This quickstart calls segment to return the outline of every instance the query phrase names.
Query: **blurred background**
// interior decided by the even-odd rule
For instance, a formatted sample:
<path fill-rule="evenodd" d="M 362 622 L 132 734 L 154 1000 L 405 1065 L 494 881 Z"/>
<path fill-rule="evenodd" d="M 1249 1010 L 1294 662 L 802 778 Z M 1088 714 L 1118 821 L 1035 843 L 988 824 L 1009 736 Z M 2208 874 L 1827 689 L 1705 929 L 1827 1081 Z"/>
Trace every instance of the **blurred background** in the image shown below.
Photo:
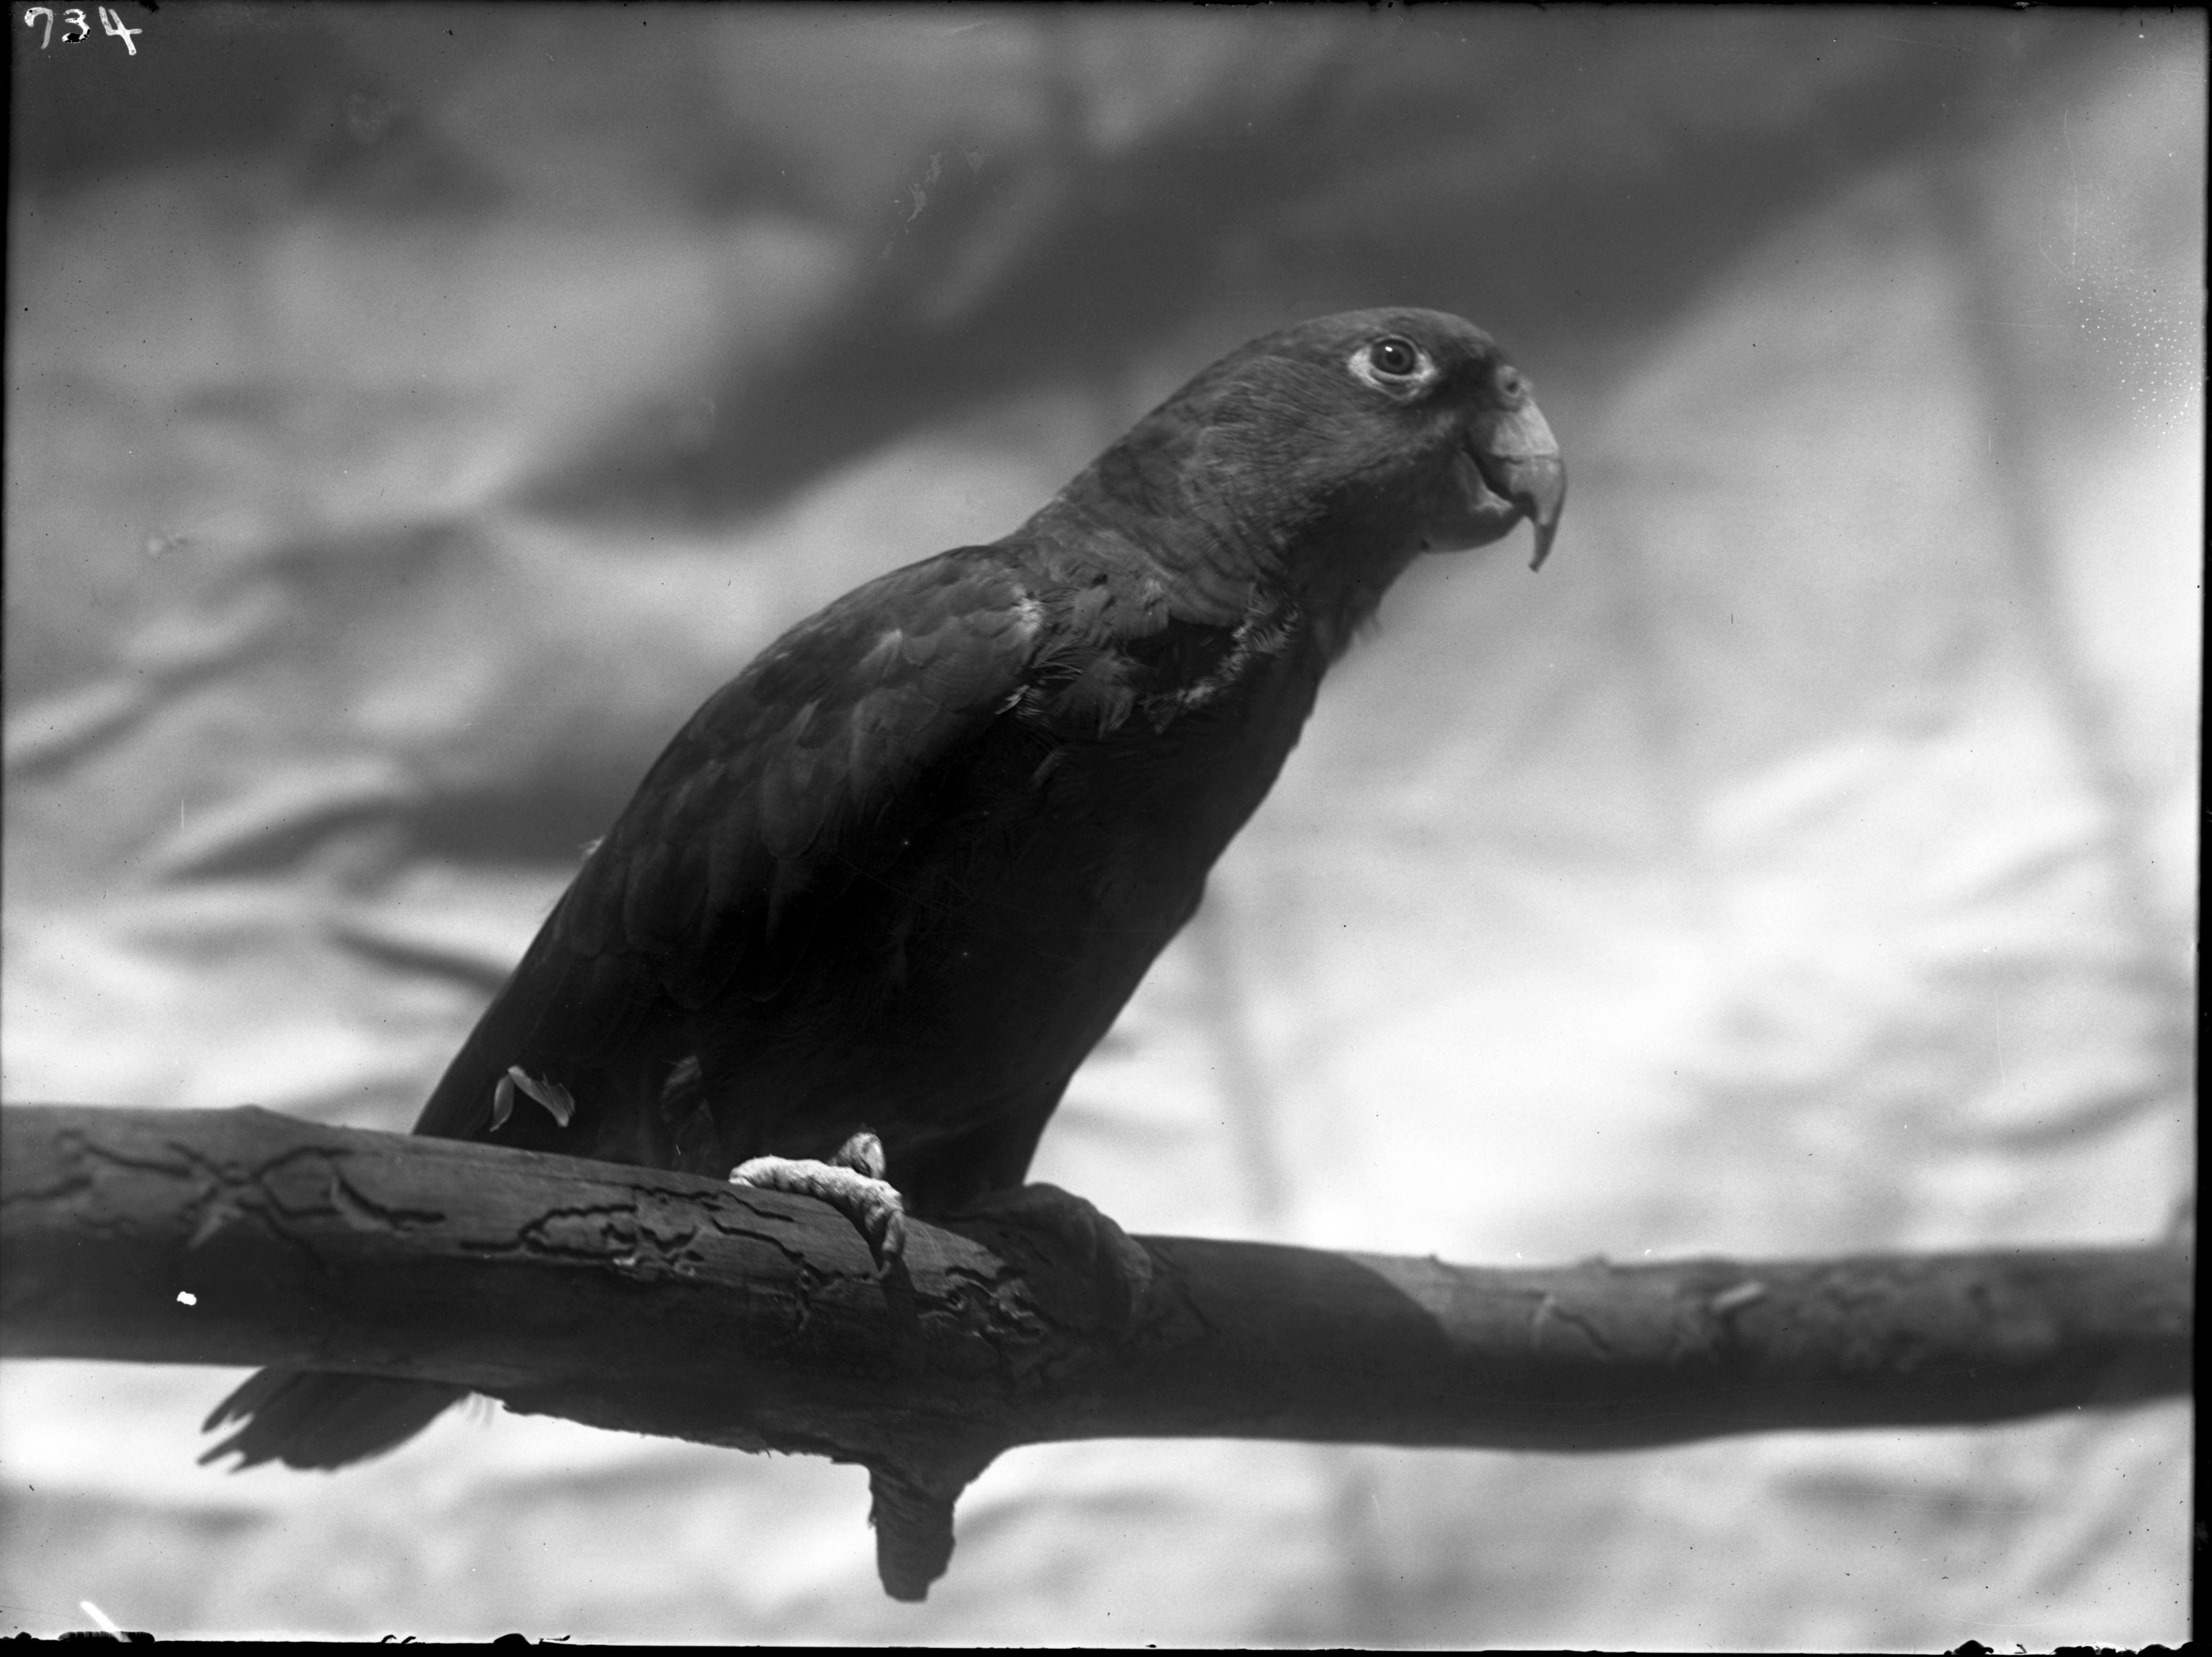
<path fill-rule="evenodd" d="M 1244 337 L 1315 314 L 1386 303 L 1449 308 L 1491 330 L 1536 380 L 1573 480 L 1555 557 L 1531 576 L 1524 543 L 1415 568 L 1327 689 L 1300 753 L 1048 1132 L 1036 1168 L 1137 1229 L 1510 1262 L 2145 1241 L 2167 1229 L 2192 1178 L 2207 45 L 2203 12 L 1589 9 L 1140 10 L 123 3 L 79 42 L 14 15 L 6 347 L 5 1098 L 275 1110 L 401 1129 L 575 866 L 681 719 L 781 629 L 869 575 L 1012 527 L 1152 402 Z M 0 1368 L 0 1596 L 6 1628 L 144 1630 L 663 1639 L 1847 1649 L 2175 1643 L 2188 1633 L 2190 1411 L 2183 1405 L 1976 1430 L 1789 1435 L 1592 1459 L 1231 1442 L 1073 1443 L 1009 1454 L 964 1499 L 951 1572 L 918 1609 L 878 1591 L 860 1470 L 622 1436 L 471 1405 L 386 1460 L 336 1477 L 196 1467 L 196 1426 L 236 1373 L 50 1363 Z"/>

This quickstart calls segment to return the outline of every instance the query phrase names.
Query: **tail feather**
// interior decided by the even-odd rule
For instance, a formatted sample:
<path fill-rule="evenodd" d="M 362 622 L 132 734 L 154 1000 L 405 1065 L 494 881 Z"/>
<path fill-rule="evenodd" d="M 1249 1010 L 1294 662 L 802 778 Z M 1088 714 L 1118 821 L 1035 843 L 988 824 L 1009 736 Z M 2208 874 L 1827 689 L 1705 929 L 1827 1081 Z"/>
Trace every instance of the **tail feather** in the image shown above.
<path fill-rule="evenodd" d="M 198 1459 L 204 1465 L 235 1450 L 240 1457 L 237 1470 L 274 1460 L 301 1469 L 333 1469 L 383 1454 L 416 1434 L 448 1407 L 468 1395 L 466 1388 L 378 1376 L 272 1368 L 258 1371 L 212 1411 L 201 1429 L 210 1432 L 231 1422 L 243 1423 L 240 1429 Z"/>

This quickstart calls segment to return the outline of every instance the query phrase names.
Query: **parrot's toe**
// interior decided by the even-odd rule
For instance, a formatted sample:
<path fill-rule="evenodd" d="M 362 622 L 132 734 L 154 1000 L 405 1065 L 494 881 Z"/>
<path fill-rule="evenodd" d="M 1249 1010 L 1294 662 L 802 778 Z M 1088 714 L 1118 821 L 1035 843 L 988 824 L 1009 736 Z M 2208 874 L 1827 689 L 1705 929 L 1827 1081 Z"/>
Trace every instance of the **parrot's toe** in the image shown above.
<path fill-rule="evenodd" d="M 873 1132 L 855 1132 L 828 1161 L 765 1156 L 751 1158 L 730 1171 L 730 1183 L 805 1194 L 825 1202 L 846 1216 L 866 1240 L 880 1273 L 903 1255 L 906 1238 L 903 1200 L 898 1189 L 882 1177 L 885 1165 L 880 1142 Z"/>

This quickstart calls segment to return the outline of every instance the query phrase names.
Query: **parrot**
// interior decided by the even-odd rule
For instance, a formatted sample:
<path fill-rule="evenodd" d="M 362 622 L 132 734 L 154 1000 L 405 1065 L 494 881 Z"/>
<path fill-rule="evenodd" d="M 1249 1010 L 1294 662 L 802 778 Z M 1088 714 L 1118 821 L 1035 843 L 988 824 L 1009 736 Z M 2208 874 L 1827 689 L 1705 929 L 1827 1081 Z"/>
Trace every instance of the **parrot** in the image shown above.
<path fill-rule="evenodd" d="M 1565 464 L 1528 380 L 1487 333 L 1449 313 L 1386 307 L 1304 320 L 1237 348 L 1170 395 L 1011 534 L 944 552 L 870 580 L 789 629 L 710 697 L 676 734 L 578 871 L 427 1100 L 414 1132 L 690 1173 L 820 1197 L 852 1220 L 882 1264 L 902 1248 L 905 1222 L 999 1209 L 1082 1241 L 1100 1259 L 1140 1273 L 1143 1253 L 1087 1202 L 1024 1178 L 1044 1128 L 1078 1069 L 1200 901 L 1210 869 L 1273 786 L 1315 705 L 1321 681 L 1415 557 L 1493 544 L 1526 519 L 1541 568 L 1565 503 Z M 423 1380 L 275 1366 L 259 1371 L 216 1407 L 204 1429 L 237 1429 L 201 1459 L 332 1469 L 395 1448 L 467 1392 Z"/>

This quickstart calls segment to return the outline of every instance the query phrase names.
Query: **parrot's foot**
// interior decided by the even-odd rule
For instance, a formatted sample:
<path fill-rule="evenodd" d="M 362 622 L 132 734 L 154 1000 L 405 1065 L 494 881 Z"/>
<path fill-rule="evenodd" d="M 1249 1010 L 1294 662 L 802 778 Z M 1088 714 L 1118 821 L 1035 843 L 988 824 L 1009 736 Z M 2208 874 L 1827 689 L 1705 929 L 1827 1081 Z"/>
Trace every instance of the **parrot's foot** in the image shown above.
<path fill-rule="evenodd" d="M 880 1273 L 903 1255 L 906 1240 L 903 1204 L 900 1192 L 884 1179 L 885 1158 L 878 1137 L 865 1130 L 851 1136 L 827 1162 L 768 1156 L 750 1158 L 730 1172 L 730 1183 L 808 1195 L 829 1204 L 848 1217 L 866 1238 Z"/>
<path fill-rule="evenodd" d="M 1151 1289 L 1154 1271 L 1152 1255 L 1113 1220 L 1088 1201 L 1051 1184 L 1032 1183 L 969 1200 L 960 1210 L 956 1218 L 1006 1224 L 1041 1235 L 1055 1260 L 1064 1261 L 1106 1314 L 1116 1336 L 1127 1334 L 1138 1322 Z"/>

